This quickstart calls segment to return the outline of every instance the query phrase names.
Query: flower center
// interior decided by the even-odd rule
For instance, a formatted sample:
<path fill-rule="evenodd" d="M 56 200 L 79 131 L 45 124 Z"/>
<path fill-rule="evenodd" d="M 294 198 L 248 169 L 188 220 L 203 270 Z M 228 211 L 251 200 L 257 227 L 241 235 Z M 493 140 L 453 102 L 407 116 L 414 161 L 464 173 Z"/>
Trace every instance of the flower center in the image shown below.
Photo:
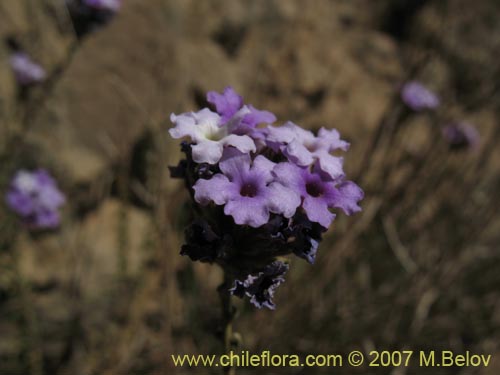
<path fill-rule="evenodd" d="M 221 131 L 217 130 L 209 132 L 206 136 L 205 136 L 207 140 L 216 141 L 220 141 L 226 135 Z"/>
<path fill-rule="evenodd" d="M 313 197 L 318 197 L 322 195 L 323 194 L 323 190 L 322 187 L 315 183 L 311 182 L 306 184 L 306 190 L 308 194 L 309 195 Z"/>
<path fill-rule="evenodd" d="M 224 138 L 227 134 L 226 133 L 226 129 L 223 127 L 219 127 L 218 124 L 214 123 L 205 123 L 204 126 L 203 130 L 204 136 L 207 140 L 215 141 L 219 141 Z"/>
<path fill-rule="evenodd" d="M 251 197 L 255 197 L 257 194 L 257 186 L 251 183 L 245 183 L 241 188 L 240 192 L 241 196 Z"/>

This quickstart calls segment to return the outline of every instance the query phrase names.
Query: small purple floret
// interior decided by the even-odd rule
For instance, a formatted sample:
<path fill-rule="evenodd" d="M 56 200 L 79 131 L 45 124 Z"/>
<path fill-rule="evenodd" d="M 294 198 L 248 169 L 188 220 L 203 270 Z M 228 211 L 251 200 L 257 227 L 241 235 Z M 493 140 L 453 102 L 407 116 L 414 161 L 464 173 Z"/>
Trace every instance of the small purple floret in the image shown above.
<path fill-rule="evenodd" d="M 36 84 L 42 82 L 46 77 L 46 71 L 40 65 L 36 63 L 26 54 L 22 52 L 16 52 L 11 55 L 10 60 L 10 64 L 13 71 L 16 79 L 19 84 L 23 86 L 28 86 Z"/>
<path fill-rule="evenodd" d="M 437 95 L 420 83 L 415 81 L 411 81 L 403 85 L 401 92 L 401 97 L 403 101 L 407 106 L 413 110 L 418 112 L 420 111 L 436 109 L 440 105 L 440 101 Z"/>
<path fill-rule="evenodd" d="M 11 183 L 10 188 L 6 195 L 6 202 L 9 207 L 20 216 L 29 227 L 42 229 L 49 228 L 54 228 L 58 226 L 60 222 L 59 209 L 65 202 L 65 198 L 58 188 L 54 179 L 43 168 L 32 172 L 21 170 L 16 173 Z"/>
<path fill-rule="evenodd" d="M 251 105 L 244 105 L 243 99 L 230 85 L 223 90 L 222 95 L 214 91 L 207 92 L 207 101 L 215 107 L 217 112 L 222 117 L 222 123 L 229 121 L 238 111 L 245 107 L 248 111 L 235 131 L 236 134 L 247 134 L 259 124 L 271 124 L 276 121 L 276 116 L 271 112 L 257 109 Z"/>
<path fill-rule="evenodd" d="M 443 128 L 443 136 L 449 144 L 452 149 L 474 148 L 478 146 L 480 139 L 479 133 L 476 128 L 472 125 L 464 122 L 454 123 L 448 125 Z"/>
<path fill-rule="evenodd" d="M 213 105 L 214 105 L 217 112 L 221 117 L 223 122 L 227 122 L 237 111 L 243 107 L 243 99 L 232 87 L 228 86 L 223 90 L 222 95 L 214 91 L 207 92 L 207 101 Z"/>
<path fill-rule="evenodd" d="M 287 157 L 290 162 L 302 167 L 307 167 L 314 164 L 332 179 L 337 179 L 344 176 L 343 167 L 343 158 L 331 155 L 331 152 L 339 150 L 346 151 L 349 147 L 349 143 L 340 139 L 340 136 L 337 130 L 321 128 L 316 136 L 310 131 L 303 129 L 290 121 L 279 127 L 268 126 L 267 140 L 270 147 L 281 152 Z"/>
<path fill-rule="evenodd" d="M 288 264 L 278 261 L 274 261 L 274 262 L 265 267 L 264 270 L 254 275 L 248 275 L 244 281 L 235 280 L 233 287 L 230 289 L 230 293 L 241 298 L 245 296 L 249 297 L 252 304 L 259 309 L 265 307 L 272 310 L 276 308 L 273 299 L 276 288 L 285 281 L 284 276 L 289 267 Z"/>

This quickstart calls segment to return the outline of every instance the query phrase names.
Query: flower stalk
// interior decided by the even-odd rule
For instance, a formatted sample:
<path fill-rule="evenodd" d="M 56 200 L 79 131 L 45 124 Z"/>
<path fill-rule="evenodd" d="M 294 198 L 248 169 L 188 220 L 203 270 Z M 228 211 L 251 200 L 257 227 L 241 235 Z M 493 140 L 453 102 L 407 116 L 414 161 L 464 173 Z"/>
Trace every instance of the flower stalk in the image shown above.
<path fill-rule="evenodd" d="M 218 288 L 221 304 L 221 320 L 222 336 L 225 354 L 230 355 L 231 352 L 236 350 L 239 344 L 233 331 L 233 323 L 236 313 L 236 309 L 232 303 L 232 297 L 229 290 L 233 281 L 227 272 L 224 272 L 224 281 Z M 224 368 L 224 374 L 231 375 L 235 375 L 236 371 L 234 366 L 230 365 Z"/>

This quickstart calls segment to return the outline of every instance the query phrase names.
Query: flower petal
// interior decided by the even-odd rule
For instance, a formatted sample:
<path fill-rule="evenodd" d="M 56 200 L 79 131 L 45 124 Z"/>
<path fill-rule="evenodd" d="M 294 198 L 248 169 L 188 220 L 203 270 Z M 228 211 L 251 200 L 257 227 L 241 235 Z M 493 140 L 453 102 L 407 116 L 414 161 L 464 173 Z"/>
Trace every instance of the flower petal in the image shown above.
<path fill-rule="evenodd" d="M 203 140 L 197 144 L 192 146 L 192 156 L 194 161 L 198 163 L 202 163 L 215 164 L 221 159 L 223 152 L 223 146 L 221 142 L 214 141 L 208 140 Z"/>
<path fill-rule="evenodd" d="M 249 154 L 243 153 L 233 148 L 226 148 L 224 151 L 223 156 L 219 164 L 219 167 L 222 172 L 231 179 L 232 182 L 236 183 L 240 183 L 244 177 L 249 173 L 250 167 L 251 159 Z"/>
<path fill-rule="evenodd" d="M 252 172 L 258 174 L 265 184 L 270 183 L 273 179 L 272 171 L 276 164 L 262 155 L 258 155 L 254 160 L 251 168 Z"/>
<path fill-rule="evenodd" d="M 222 117 L 223 122 L 225 122 L 231 118 L 243 105 L 243 100 L 242 96 L 238 95 L 234 89 L 230 85 L 224 89 L 222 95 L 214 91 L 207 92 L 207 101 L 215 106 L 216 110 Z"/>
<path fill-rule="evenodd" d="M 260 227 L 269 221 L 269 211 L 266 205 L 266 199 L 263 197 L 242 197 L 228 202 L 224 208 L 224 213 L 233 217 L 236 224 L 241 225 L 248 225 L 255 228 Z"/>
<path fill-rule="evenodd" d="M 330 207 L 340 208 L 348 215 L 361 211 L 361 207 L 357 204 L 364 197 L 364 193 L 358 185 L 351 181 L 346 181 L 342 183 L 330 193 L 326 195 L 329 202 L 328 202 Z"/>
<path fill-rule="evenodd" d="M 176 115 L 173 112 L 170 117 L 171 122 L 176 126 L 168 130 L 173 139 L 178 139 L 187 136 L 191 137 L 193 140 L 198 131 L 195 120 L 193 117 L 186 114 Z"/>
<path fill-rule="evenodd" d="M 283 125 L 278 127 L 274 126 L 269 126 L 266 128 L 268 132 L 267 136 L 267 140 L 271 142 L 283 143 L 287 144 L 291 142 L 296 138 L 296 134 L 295 129 L 296 125 L 290 122 L 288 122 Z"/>
<path fill-rule="evenodd" d="M 221 141 L 224 145 L 228 146 L 232 146 L 244 153 L 255 152 L 256 148 L 254 141 L 249 136 L 245 135 L 240 135 L 230 134 L 222 139 Z"/>
<path fill-rule="evenodd" d="M 275 261 L 268 265 L 260 272 L 255 275 L 249 274 L 243 281 L 239 280 L 235 280 L 233 287 L 229 290 L 231 294 L 242 298 L 246 296 L 250 297 L 250 302 L 258 308 L 266 307 L 274 311 L 275 307 L 273 299 L 276 289 L 285 281 L 284 276 L 289 267 L 288 264 L 279 261 Z"/>
<path fill-rule="evenodd" d="M 310 130 L 306 130 L 299 126 L 291 122 L 288 122 L 288 126 L 294 131 L 295 135 L 295 139 L 296 139 L 300 141 L 304 144 L 310 144 L 316 141 L 316 137 L 315 136 Z"/>
<path fill-rule="evenodd" d="M 260 124 L 272 124 L 277 120 L 275 115 L 268 111 L 263 110 L 259 110 L 254 107 L 250 105 L 248 106 L 250 113 L 246 115 L 243 120 L 243 123 L 251 127 L 254 127 Z"/>
<path fill-rule="evenodd" d="M 313 163 L 314 160 L 313 155 L 304 145 L 301 140 L 297 139 L 289 143 L 285 148 L 284 153 L 289 160 L 301 166 L 308 166 Z"/>
<path fill-rule="evenodd" d="M 227 177 L 221 174 L 216 174 L 210 179 L 198 179 L 193 188 L 195 192 L 194 197 L 195 201 L 203 205 L 213 202 L 218 205 L 223 205 L 230 199 L 236 197 L 238 194 L 237 187 L 229 181 Z"/>
<path fill-rule="evenodd" d="M 207 108 L 203 108 L 197 112 L 192 112 L 190 113 L 198 124 L 209 124 L 213 126 L 216 126 L 221 127 L 220 120 L 221 119 L 219 114 L 214 112 Z"/>
<path fill-rule="evenodd" d="M 276 182 L 269 184 L 266 190 L 266 195 L 268 202 L 268 207 L 271 212 L 278 214 L 283 214 L 287 218 L 292 217 L 301 203 L 301 197 L 299 193 Z"/>
<path fill-rule="evenodd" d="M 309 220 L 316 222 L 323 226 L 324 228 L 328 228 L 332 222 L 335 217 L 328 209 L 328 205 L 327 200 L 323 197 L 316 197 L 307 196 L 304 200 L 303 207 Z"/>
<path fill-rule="evenodd" d="M 172 137 L 176 139 L 188 136 L 194 142 L 198 143 L 210 139 L 212 135 L 220 130 L 220 116 L 206 108 L 196 112 L 183 113 L 179 115 L 171 114 L 170 120 L 176 127 L 169 129 L 169 132 Z"/>
<path fill-rule="evenodd" d="M 305 184 L 303 176 L 303 169 L 291 163 L 283 162 L 276 165 L 272 172 L 278 182 L 282 183 L 285 186 L 295 191 L 299 194 L 305 195 Z"/>
<path fill-rule="evenodd" d="M 349 149 L 350 144 L 345 141 L 340 139 L 340 133 L 335 129 L 326 129 L 322 127 L 319 131 L 317 139 L 318 143 L 323 146 L 326 146 L 327 151 L 330 152 L 339 149 L 345 151 Z"/>
<path fill-rule="evenodd" d="M 318 155 L 317 156 L 319 168 L 329 176 L 333 180 L 338 179 L 344 176 L 345 174 L 343 170 L 343 158 L 331 155 L 325 152 Z"/>

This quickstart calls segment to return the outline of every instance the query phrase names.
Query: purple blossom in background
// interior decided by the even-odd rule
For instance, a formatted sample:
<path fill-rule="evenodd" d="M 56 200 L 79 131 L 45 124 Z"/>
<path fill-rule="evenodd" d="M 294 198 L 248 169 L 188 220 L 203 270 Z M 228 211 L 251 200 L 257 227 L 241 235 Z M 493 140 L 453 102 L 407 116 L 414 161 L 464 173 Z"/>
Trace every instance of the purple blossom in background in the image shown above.
<path fill-rule="evenodd" d="M 450 146 L 453 149 L 474 148 L 478 146 L 480 139 L 479 133 L 476 128 L 472 125 L 468 123 L 462 122 L 457 123 L 453 123 L 446 126 L 442 129 L 443 136 Z"/>
<path fill-rule="evenodd" d="M 40 65 L 36 63 L 26 54 L 22 52 L 14 52 L 10 58 L 10 64 L 13 71 L 16 79 L 19 84 L 23 86 L 28 86 L 36 84 L 42 82 L 46 77 L 46 71 Z"/>
<path fill-rule="evenodd" d="M 275 261 L 264 268 L 264 270 L 254 275 L 248 275 L 244 281 L 235 280 L 234 285 L 230 290 L 232 294 L 241 298 L 245 296 L 249 297 L 252 304 L 259 308 L 265 307 L 273 310 L 275 309 L 275 305 L 273 301 L 274 294 L 277 287 L 285 281 L 284 274 L 288 271 L 289 265 L 280 261 Z"/>
<path fill-rule="evenodd" d="M 9 207 L 20 216 L 27 225 L 32 228 L 39 229 L 54 228 L 58 226 L 60 222 L 59 209 L 65 202 L 65 198 L 58 188 L 54 179 L 42 168 L 32 172 L 21 170 L 16 173 L 11 182 L 10 187 L 6 195 L 6 202 Z"/>
<path fill-rule="evenodd" d="M 168 131 L 174 139 L 186 138 L 181 147 L 185 157 L 177 166 L 170 168 L 171 176 L 183 179 L 192 199 L 194 219 L 187 228 L 181 254 L 195 261 L 218 263 L 224 270 L 225 280 L 221 291 L 241 297 L 247 296 L 255 307 L 274 309 L 273 297 L 276 289 L 283 281 L 288 265 L 279 260 L 282 256 L 293 254 L 313 264 L 324 232 L 328 229 L 335 217 L 331 210 L 339 209 L 348 215 L 360 211 L 359 201 L 363 198 L 363 191 L 353 182 L 344 180 L 343 158 L 332 153 L 348 150 L 350 144 L 341 139 L 338 130 L 322 128 L 315 134 L 290 122 L 280 126 L 270 125 L 277 120 L 273 113 L 258 110 L 244 103 L 243 97 L 236 93 L 230 86 L 221 93 L 209 92 L 206 99 L 215 107 L 216 113 L 208 109 L 170 116 L 174 127 Z"/>
<path fill-rule="evenodd" d="M 120 9 L 121 5 L 121 0 L 83 0 L 83 4 L 89 7 L 100 10 L 104 10 L 113 12 L 117 12 Z"/>
<path fill-rule="evenodd" d="M 401 97 L 404 103 L 410 108 L 415 111 L 420 111 L 436 109 L 440 105 L 440 101 L 437 95 L 420 83 L 415 81 L 411 81 L 403 85 L 401 92 Z"/>

